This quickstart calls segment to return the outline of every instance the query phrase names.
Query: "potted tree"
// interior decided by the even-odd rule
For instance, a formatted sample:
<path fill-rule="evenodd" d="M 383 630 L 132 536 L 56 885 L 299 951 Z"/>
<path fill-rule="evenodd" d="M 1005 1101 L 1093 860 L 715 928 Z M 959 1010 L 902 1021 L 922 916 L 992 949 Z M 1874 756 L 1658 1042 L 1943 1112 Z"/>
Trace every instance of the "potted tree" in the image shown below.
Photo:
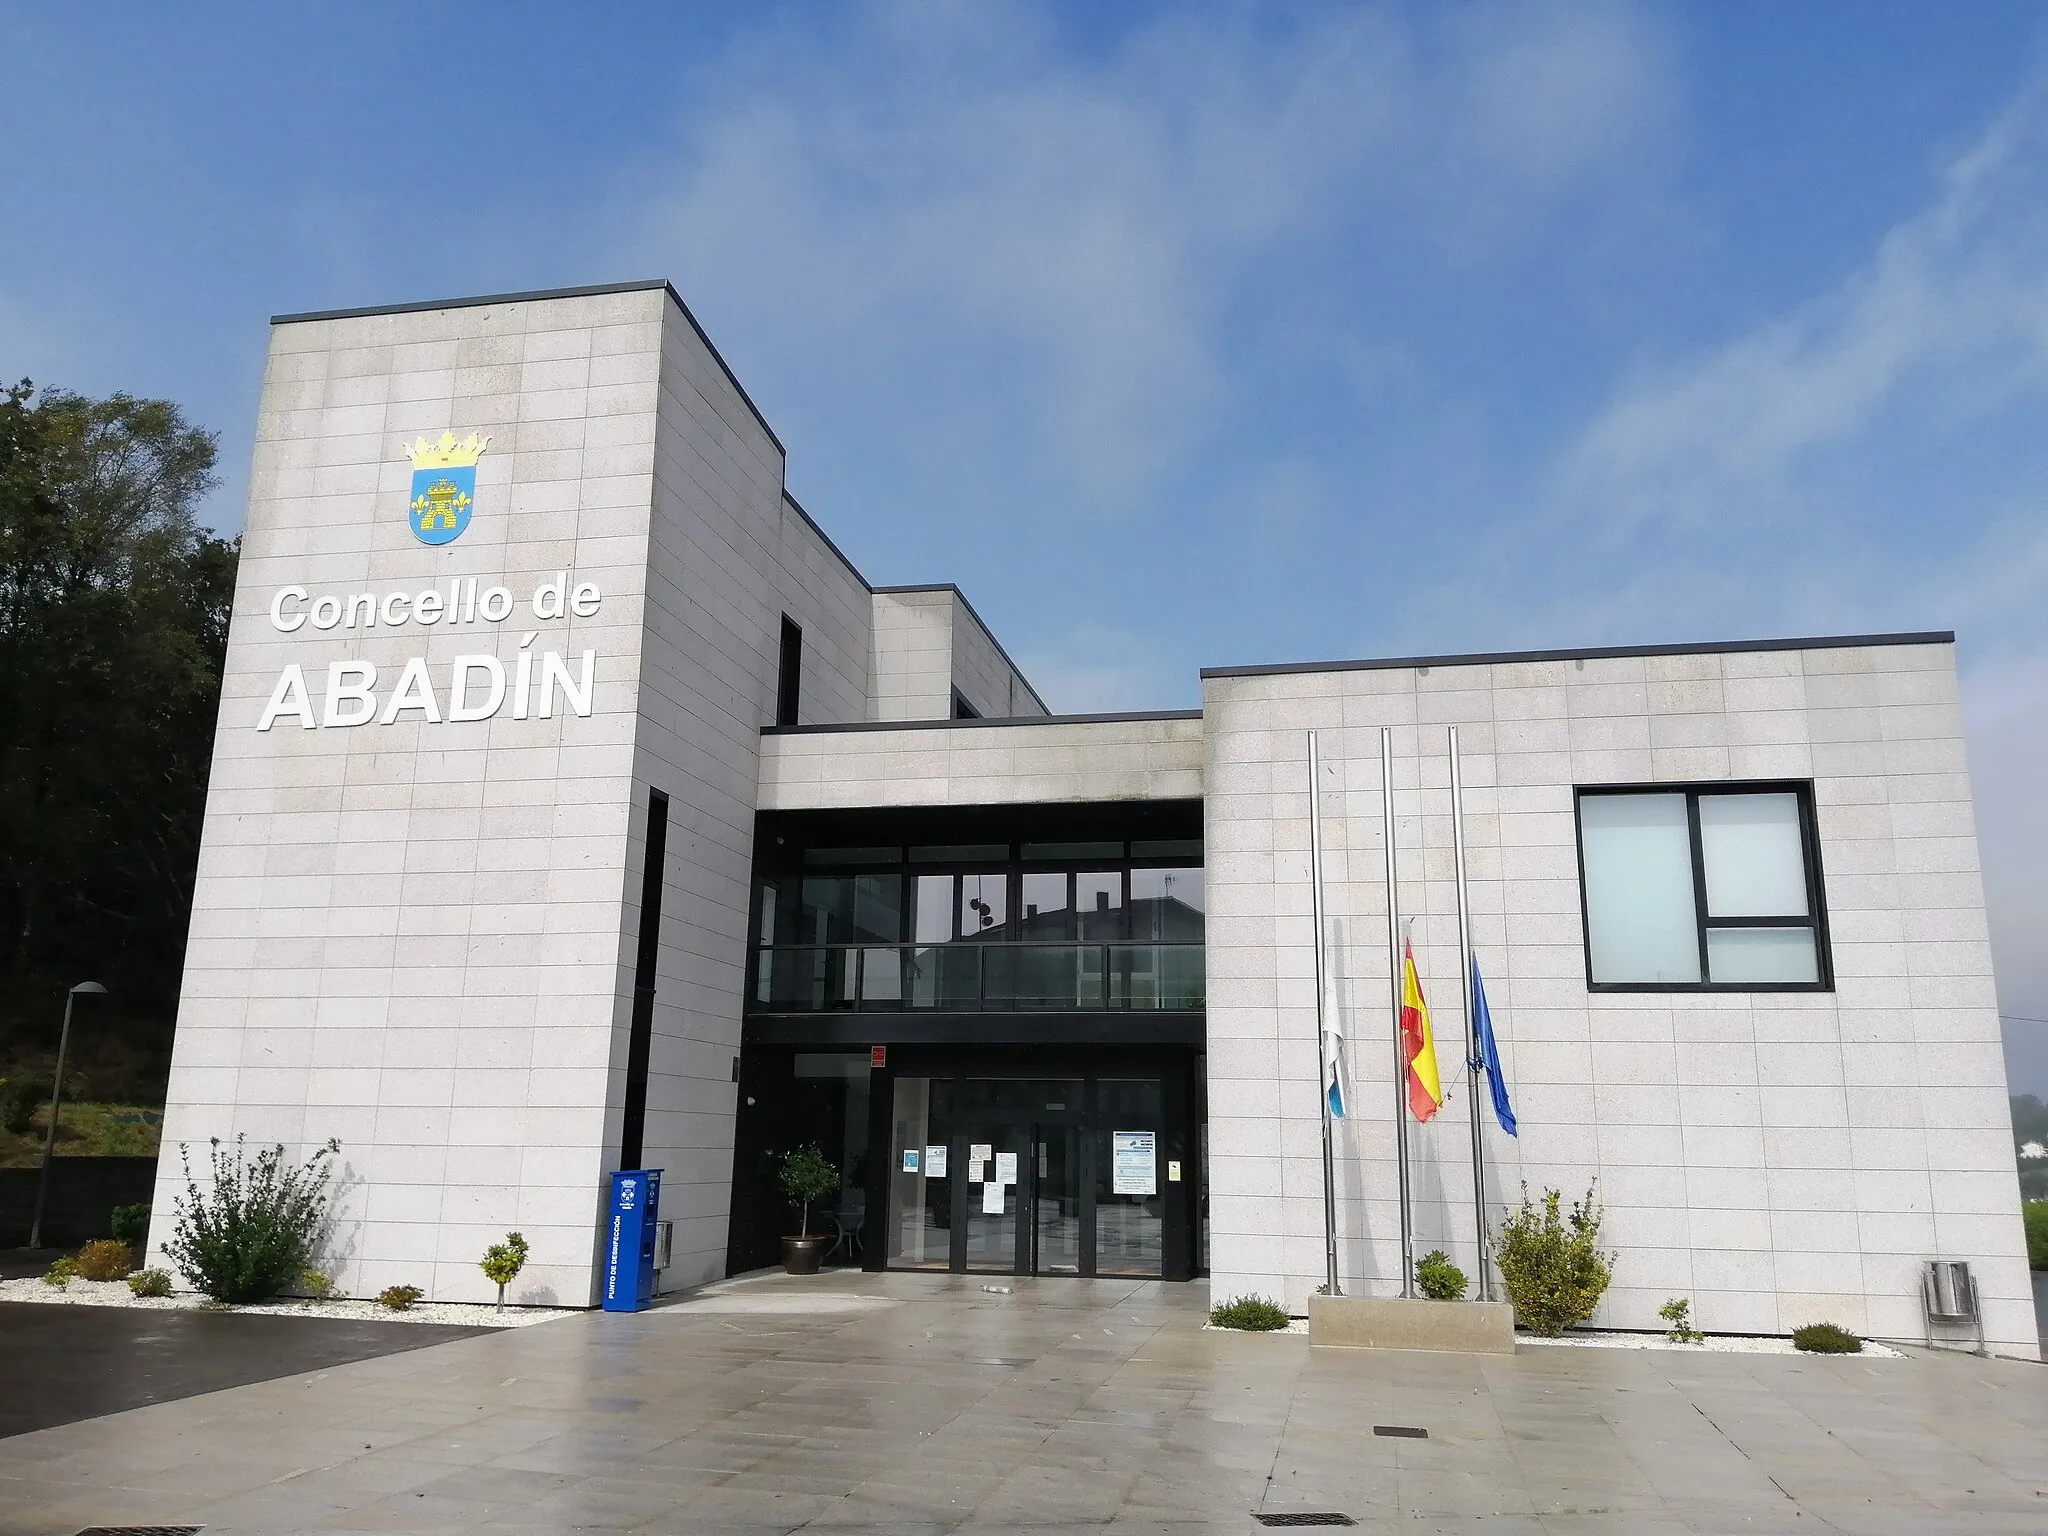
<path fill-rule="evenodd" d="M 826 1250 L 832 1240 L 822 1235 L 814 1236 L 809 1233 L 808 1214 L 810 1205 L 838 1192 L 841 1183 L 838 1171 L 815 1144 L 788 1152 L 782 1159 L 780 1182 L 789 1203 L 800 1208 L 800 1236 L 784 1236 L 782 1243 L 785 1271 L 791 1274 L 813 1274 L 817 1272 Z"/>

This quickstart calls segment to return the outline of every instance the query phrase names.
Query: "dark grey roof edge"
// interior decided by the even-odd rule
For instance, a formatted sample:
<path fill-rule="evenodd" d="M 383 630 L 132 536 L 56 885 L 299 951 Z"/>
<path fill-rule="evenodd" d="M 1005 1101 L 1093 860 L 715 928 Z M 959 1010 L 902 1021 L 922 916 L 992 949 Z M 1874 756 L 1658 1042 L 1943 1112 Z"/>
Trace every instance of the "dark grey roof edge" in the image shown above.
<path fill-rule="evenodd" d="M 449 299 L 273 315 L 269 322 L 274 325 L 357 318 L 483 306 L 487 305 L 597 296 L 662 288 L 674 291 L 665 279 L 649 279 L 606 284 L 472 296 Z"/>
<path fill-rule="evenodd" d="M 1704 642 L 1442 655 L 1203 668 L 1199 674 L 1203 679 L 1367 670 L 1688 655 L 1954 643 L 1953 630 L 1723 642 Z"/>
<path fill-rule="evenodd" d="M 785 488 L 782 494 L 783 501 L 792 508 L 829 551 L 840 561 L 870 595 L 877 590 L 801 504 Z"/>
<path fill-rule="evenodd" d="M 1000 640 L 957 585 L 952 583 L 933 583 L 929 584 L 907 584 L 870 588 L 873 593 L 890 594 L 947 591 L 953 595 L 983 632 L 1013 673 L 1024 685 L 1031 696 L 1049 716 L 1053 712 L 1021 668 L 1010 656 Z"/>
<path fill-rule="evenodd" d="M 369 317 L 505 304 L 588 297 L 662 289 L 668 294 L 777 451 L 787 458 L 785 446 L 673 285 L 666 278 L 606 284 L 472 296 L 451 299 L 273 315 L 270 324 L 275 325 Z"/>
<path fill-rule="evenodd" d="M 890 731 L 1110 723 L 1139 723 L 1151 721 L 1196 720 L 1202 719 L 1202 710 L 1180 710 L 1007 717 L 834 723 L 790 726 L 763 726 L 760 733 L 765 736 L 831 734 L 871 731 Z"/>

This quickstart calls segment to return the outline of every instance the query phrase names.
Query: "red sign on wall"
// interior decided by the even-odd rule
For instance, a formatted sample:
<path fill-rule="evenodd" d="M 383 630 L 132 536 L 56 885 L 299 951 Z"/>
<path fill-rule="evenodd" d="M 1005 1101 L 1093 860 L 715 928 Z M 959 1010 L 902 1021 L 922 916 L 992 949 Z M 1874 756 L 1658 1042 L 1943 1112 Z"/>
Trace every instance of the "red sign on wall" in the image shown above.
<path fill-rule="evenodd" d="M 883 1045 L 871 1045 L 870 1058 L 871 1068 L 882 1068 L 886 1066 L 887 1058 L 887 1047 Z"/>

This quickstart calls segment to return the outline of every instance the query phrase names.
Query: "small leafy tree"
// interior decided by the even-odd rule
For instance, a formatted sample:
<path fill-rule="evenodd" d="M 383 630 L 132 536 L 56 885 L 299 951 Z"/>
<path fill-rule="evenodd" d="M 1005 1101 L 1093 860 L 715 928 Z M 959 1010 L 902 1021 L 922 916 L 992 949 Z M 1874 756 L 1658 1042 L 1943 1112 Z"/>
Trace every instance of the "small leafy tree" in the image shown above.
<path fill-rule="evenodd" d="M 1467 1276 L 1440 1250 L 1433 1250 L 1417 1263 L 1416 1274 L 1417 1283 L 1427 1298 L 1440 1301 L 1463 1300 L 1468 1284 Z"/>
<path fill-rule="evenodd" d="M 1702 1343 L 1705 1338 L 1704 1334 L 1691 1325 L 1689 1298 L 1672 1298 L 1659 1309 L 1659 1316 L 1668 1323 L 1667 1337 L 1674 1343 L 1689 1344 Z"/>
<path fill-rule="evenodd" d="M 817 1144 L 792 1150 L 783 1157 L 780 1173 L 780 1182 L 788 1202 L 801 1208 L 801 1236 L 808 1239 L 808 1211 L 811 1204 L 837 1192 L 840 1187 L 839 1173 Z"/>
<path fill-rule="evenodd" d="M 1539 1336 L 1554 1337 L 1590 1316 L 1611 1280 L 1614 1255 L 1600 1251 L 1598 1241 L 1602 1215 L 1593 1188 L 1563 1215 L 1559 1190 L 1546 1189 L 1539 1202 L 1531 1202 L 1524 1184 L 1521 1206 L 1507 1211 L 1496 1240 L 1496 1259 L 1517 1320 Z"/>
<path fill-rule="evenodd" d="M 503 1310 L 505 1289 L 521 1271 L 529 1251 L 528 1244 L 523 1235 L 516 1231 L 507 1233 L 504 1243 L 490 1245 L 479 1264 L 485 1276 L 497 1286 L 497 1310 Z"/>
<path fill-rule="evenodd" d="M 328 1213 L 331 1162 L 341 1146 L 332 1139 L 297 1167 L 287 1166 L 282 1144 L 264 1148 L 250 1158 L 239 1135 L 231 1151 L 216 1137 L 211 1142 L 211 1187 L 202 1189 L 190 1170 L 188 1148 L 179 1147 L 188 1190 L 177 1199 L 174 1234 L 164 1251 L 197 1290 L 220 1304 L 240 1304 L 265 1300 L 301 1280 Z"/>

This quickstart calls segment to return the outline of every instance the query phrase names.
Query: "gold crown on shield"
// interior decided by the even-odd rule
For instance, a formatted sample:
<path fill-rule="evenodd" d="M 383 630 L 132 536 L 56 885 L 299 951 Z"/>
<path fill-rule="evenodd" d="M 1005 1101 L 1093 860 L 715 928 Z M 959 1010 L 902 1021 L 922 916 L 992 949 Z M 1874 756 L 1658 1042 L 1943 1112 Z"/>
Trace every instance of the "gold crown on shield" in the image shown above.
<path fill-rule="evenodd" d="M 407 450 L 413 466 L 417 470 L 474 466 L 491 441 L 490 437 L 472 433 L 465 439 L 457 440 L 451 431 L 444 431 L 437 444 L 423 437 L 415 440 Z"/>

